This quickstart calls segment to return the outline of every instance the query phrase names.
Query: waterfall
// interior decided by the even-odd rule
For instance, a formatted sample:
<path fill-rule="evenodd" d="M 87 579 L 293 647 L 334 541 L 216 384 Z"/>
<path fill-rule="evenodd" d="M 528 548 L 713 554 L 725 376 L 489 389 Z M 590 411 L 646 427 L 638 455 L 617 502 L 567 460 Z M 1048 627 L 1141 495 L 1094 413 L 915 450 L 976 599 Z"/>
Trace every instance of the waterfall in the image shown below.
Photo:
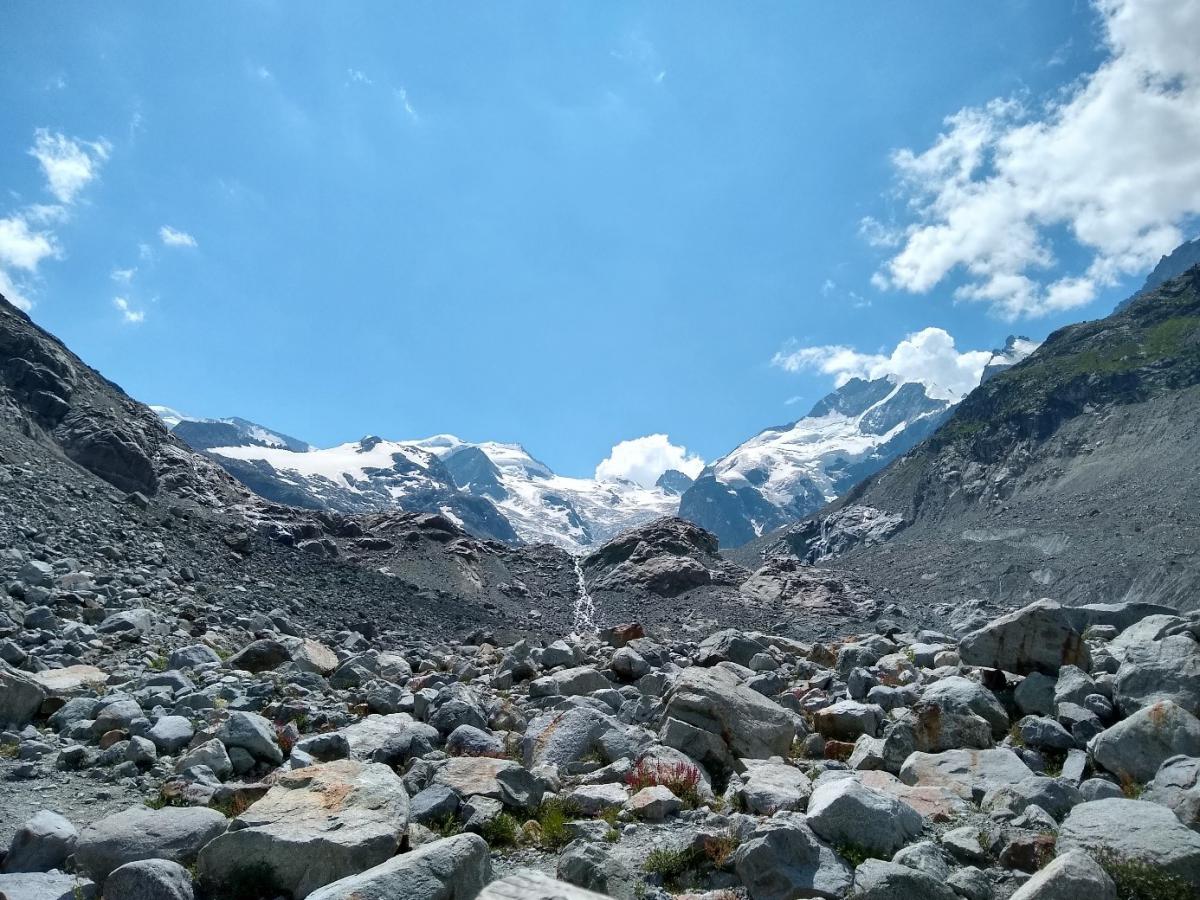
<path fill-rule="evenodd" d="M 574 615 L 573 634 L 580 635 L 594 633 L 598 630 L 594 619 L 595 613 L 595 606 L 588 590 L 580 557 L 574 557 L 574 564 L 578 587 L 574 607 Z"/>

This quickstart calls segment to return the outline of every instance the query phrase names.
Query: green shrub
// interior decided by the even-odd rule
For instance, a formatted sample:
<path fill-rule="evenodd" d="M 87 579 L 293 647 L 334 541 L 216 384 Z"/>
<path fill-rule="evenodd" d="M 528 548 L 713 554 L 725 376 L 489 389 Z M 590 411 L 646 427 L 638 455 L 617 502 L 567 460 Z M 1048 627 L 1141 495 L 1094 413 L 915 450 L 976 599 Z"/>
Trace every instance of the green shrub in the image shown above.
<path fill-rule="evenodd" d="M 485 823 L 480 834 L 491 847 L 507 847 L 516 845 L 519 826 L 515 818 L 507 813 L 503 813 Z"/>
<path fill-rule="evenodd" d="M 542 846 L 548 849 L 558 849 L 566 845 L 572 839 L 566 824 L 578 815 L 578 809 L 574 804 L 561 798 L 556 797 L 545 801 L 538 808 L 535 818 L 540 828 Z"/>
<path fill-rule="evenodd" d="M 860 845 L 852 843 L 839 844 L 835 849 L 837 853 L 850 864 L 851 868 L 855 868 L 868 859 L 886 859 L 890 858 L 875 851 Z"/>
<path fill-rule="evenodd" d="M 1120 857 L 1109 851 L 1100 851 L 1092 854 L 1116 884 L 1118 899 L 1123 900 L 1195 900 L 1197 895 L 1191 885 L 1184 879 L 1164 872 L 1160 867 L 1140 859 Z"/>

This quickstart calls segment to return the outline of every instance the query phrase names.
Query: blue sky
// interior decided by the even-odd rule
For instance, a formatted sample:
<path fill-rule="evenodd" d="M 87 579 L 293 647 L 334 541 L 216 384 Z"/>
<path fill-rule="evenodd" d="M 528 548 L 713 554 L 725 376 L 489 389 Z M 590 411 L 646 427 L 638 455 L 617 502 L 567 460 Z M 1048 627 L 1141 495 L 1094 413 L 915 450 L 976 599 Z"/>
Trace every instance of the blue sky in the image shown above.
<path fill-rule="evenodd" d="M 797 418 L 841 377 L 885 368 L 905 335 L 936 327 L 953 337 L 952 353 L 992 348 L 1013 331 L 1040 338 L 1061 324 L 1106 314 L 1193 225 L 1200 201 L 1195 172 L 1194 48 L 1182 47 L 1197 4 L 1156 1 L 930 3 L 470 3 L 6 4 L 0 15 L 0 278 L 39 322 L 135 397 L 205 416 L 241 415 L 324 446 L 372 433 L 399 439 L 449 431 L 467 439 L 517 441 L 564 474 L 589 474 L 614 443 L 657 432 L 709 460 L 767 426 Z M 1149 69 L 1178 79 L 1167 86 L 1125 88 Z M 1155 146 L 1128 144 L 1143 114 Z"/>

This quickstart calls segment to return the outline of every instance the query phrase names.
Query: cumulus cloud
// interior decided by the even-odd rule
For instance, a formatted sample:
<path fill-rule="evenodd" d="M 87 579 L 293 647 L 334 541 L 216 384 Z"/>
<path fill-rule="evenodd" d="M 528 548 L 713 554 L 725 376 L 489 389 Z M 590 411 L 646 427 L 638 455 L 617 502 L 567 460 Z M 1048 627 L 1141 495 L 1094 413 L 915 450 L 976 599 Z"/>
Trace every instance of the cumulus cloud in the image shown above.
<path fill-rule="evenodd" d="M 197 244 L 196 239 L 190 234 L 167 225 L 163 225 L 158 232 L 162 243 L 167 246 L 196 248 Z"/>
<path fill-rule="evenodd" d="M 33 273 L 44 258 L 57 255 L 58 251 L 53 234 L 45 231 L 32 230 L 26 216 L 22 214 L 16 214 L 0 219 L 0 266 L 9 266 Z"/>
<path fill-rule="evenodd" d="M 139 324 L 144 321 L 144 311 L 133 309 L 127 299 L 122 297 L 115 297 L 113 301 L 114 307 L 121 313 L 123 321 L 129 324 Z"/>
<path fill-rule="evenodd" d="M 595 476 L 597 480 L 625 479 L 650 488 L 667 469 L 675 469 L 695 478 L 704 467 L 704 461 L 700 456 L 689 454 L 685 446 L 672 444 L 666 434 L 658 433 L 620 442 L 613 446 L 609 456 L 596 467 Z"/>
<path fill-rule="evenodd" d="M 1016 98 L 998 98 L 981 107 L 965 108 L 946 118 L 946 129 L 925 151 L 901 150 L 892 156 L 911 219 L 891 227 L 868 218 L 862 222 L 861 234 L 875 246 L 898 248 L 872 280 L 875 286 L 925 294 L 955 272 L 966 276 L 955 292 L 959 299 L 984 302 L 1004 318 L 1031 317 L 1087 305 L 1101 288 L 1147 268 L 1184 239 L 1183 229 L 1200 211 L 1200 56 L 1195 49 L 1195 35 L 1200 34 L 1200 0 L 1092 0 L 1102 23 L 1106 60 L 1058 96 L 1040 105 Z M 1065 233 L 1089 260 L 1078 272 L 1058 271 L 1053 236 Z"/>
<path fill-rule="evenodd" d="M 28 153 L 37 160 L 47 182 L 47 189 L 59 203 L 53 204 L 29 204 L 0 218 L 0 293 L 15 305 L 27 311 L 33 307 L 28 293 L 41 261 L 62 255 L 52 227 L 70 218 L 69 208 L 83 188 L 98 176 L 100 166 L 110 153 L 107 141 L 87 142 L 42 129 L 34 132 L 34 143 Z"/>
<path fill-rule="evenodd" d="M 106 141 L 90 142 L 66 137 L 60 133 L 52 133 L 46 129 L 38 129 L 35 133 L 35 143 L 29 152 L 38 162 L 46 178 L 50 192 L 62 203 L 69 204 L 73 202 L 80 191 L 98 176 L 100 166 L 109 156 L 110 146 Z"/>
<path fill-rule="evenodd" d="M 918 382 L 925 385 L 931 397 L 956 400 L 978 386 L 984 367 L 992 356 L 990 351 L 958 351 L 953 337 L 942 328 L 929 327 L 904 337 L 890 353 L 863 353 L 844 345 L 803 346 L 791 345 L 776 353 L 772 360 L 773 365 L 790 372 L 810 370 L 833 376 L 838 388 L 854 377 L 869 379 L 891 376 L 902 382 Z"/>

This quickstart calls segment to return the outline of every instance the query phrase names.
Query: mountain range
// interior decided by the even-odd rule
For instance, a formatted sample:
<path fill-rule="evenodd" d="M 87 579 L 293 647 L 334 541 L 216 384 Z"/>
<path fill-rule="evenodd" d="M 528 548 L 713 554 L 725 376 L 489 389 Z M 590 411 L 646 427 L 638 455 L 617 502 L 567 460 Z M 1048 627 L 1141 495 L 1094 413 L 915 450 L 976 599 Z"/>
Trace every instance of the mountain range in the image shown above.
<path fill-rule="evenodd" d="M 476 536 L 511 543 L 551 543 L 576 553 L 596 547 L 627 529 L 665 515 L 679 515 L 716 534 L 724 547 L 734 547 L 805 517 L 931 434 L 959 399 L 933 386 L 886 377 L 867 380 L 853 377 L 818 402 L 806 416 L 787 425 L 768 428 L 706 467 L 695 482 L 681 471 L 669 470 L 651 488 L 620 479 L 577 478 L 558 475 L 519 444 L 464 441 L 452 435 L 394 441 L 372 436 L 330 448 L 318 448 L 273 429 L 239 418 L 208 419 L 192 417 L 165 406 L 152 407 L 177 437 L 206 454 L 261 497 L 298 507 L 352 513 L 398 509 L 441 513 Z M 1025 357 L 1037 344 L 1024 337 L 1010 337 L 1003 348 L 994 351 L 983 372 L 984 380 Z"/>

